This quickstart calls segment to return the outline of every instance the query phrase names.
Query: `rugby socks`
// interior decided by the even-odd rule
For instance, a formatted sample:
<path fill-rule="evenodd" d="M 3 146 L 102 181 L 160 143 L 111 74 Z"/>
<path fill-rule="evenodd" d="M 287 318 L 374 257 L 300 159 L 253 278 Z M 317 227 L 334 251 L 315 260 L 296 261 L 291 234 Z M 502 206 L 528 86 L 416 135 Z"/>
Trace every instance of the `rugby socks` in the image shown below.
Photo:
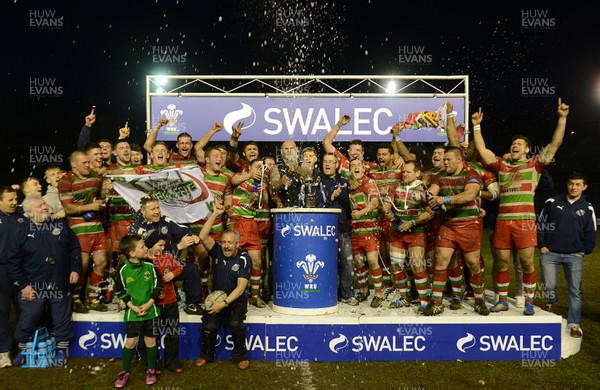
<path fill-rule="evenodd" d="M 469 279 L 473 292 L 476 304 L 482 302 L 484 298 L 484 275 L 482 271 L 475 275 L 471 274 Z"/>
<path fill-rule="evenodd" d="M 462 267 L 458 264 L 452 268 L 448 268 L 447 272 L 449 280 L 450 280 L 452 288 L 452 296 L 462 298 L 462 291 L 464 283 Z"/>
<path fill-rule="evenodd" d="M 523 273 L 523 291 L 526 302 L 533 304 L 533 300 L 536 288 L 536 270 L 530 273 Z"/>
<path fill-rule="evenodd" d="M 89 291 L 89 295 L 88 297 L 90 302 L 94 302 L 93 301 L 98 299 L 99 285 L 102 280 L 103 276 L 95 272 L 93 269 L 90 273 L 89 285 L 90 287 Z"/>
<path fill-rule="evenodd" d="M 418 293 L 420 302 L 422 305 L 426 305 L 428 301 L 427 288 L 428 290 L 428 281 L 426 273 L 423 271 L 414 273 L 414 277 L 416 286 L 416 289 Z"/>
<path fill-rule="evenodd" d="M 366 292 L 369 290 L 368 281 L 368 272 L 365 266 L 363 265 L 359 268 L 355 268 L 355 272 L 357 279 L 357 284 L 361 292 Z"/>
<path fill-rule="evenodd" d="M 382 288 L 383 286 L 383 282 L 382 271 L 380 267 L 371 270 L 371 276 L 373 283 L 374 288 L 374 292 L 376 296 L 382 296 L 383 292 Z"/>
<path fill-rule="evenodd" d="M 251 296 L 254 297 L 258 297 L 259 295 L 260 284 L 261 274 L 261 270 L 259 269 L 252 268 L 251 271 L 250 281 L 251 289 Z"/>
<path fill-rule="evenodd" d="M 147 369 L 155 369 L 156 367 L 157 358 L 158 352 L 158 346 L 156 345 L 152 347 L 146 347 L 146 349 Z"/>
<path fill-rule="evenodd" d="M 406 298 L 407 296 L 407 278 L 406 274 L 403 269 L 401 271 L 393 273 L 393 277 L 395 289 L 400 292 L 402 298 Z"/>
<path fill-rule="evenodd" d="M 122 350 L 122 354 L 123 362 L 122 360 L 123 371 L 125 371 L 129 372 L 131 368 L 131 364 L 135 353 L 135 349 L 130 349 L 125 347 L 124 346 Z"/>
<path fill-rule="evenodd" d="M 432 294 L 434 305 L 440 305 L 442 304 L 444 288 L 448 277 L 448 273 L 446 269 L 444 270 L 434 270 L 433 279 L 433 294 Z"/>
<path fill-rule="evenodd" d="M 508 269 L 504 271 L 496 271 L 496 279 L 499 297 L 499 300 L 508 303 L 508 293 L 510 281 L 510 273 Z M 534 280 L 534 289 L 535 287 L 535 278 Z"/>

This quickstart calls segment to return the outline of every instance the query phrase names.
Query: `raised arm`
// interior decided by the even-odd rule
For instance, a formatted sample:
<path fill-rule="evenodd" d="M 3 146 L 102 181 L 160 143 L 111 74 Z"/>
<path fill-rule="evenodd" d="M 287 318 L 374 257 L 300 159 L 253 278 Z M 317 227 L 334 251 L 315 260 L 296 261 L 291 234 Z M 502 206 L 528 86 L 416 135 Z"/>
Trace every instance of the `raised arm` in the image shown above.
<path fill-rule="evenodd" d="M 90 142 L 91 136 L 91 129 L 96 120 L 95 111 L 95 107 L 94 105 L 90 113 L 90 114 L 85 117 L 85 123 L 80 132 L 77 145 L 78 150 L 83 150 L 86 144 Z"/>
<path fill-rule="evenodd" d="M 558 107 L 557 111 L 558 115 L 558 122 L 554 132 L 552 138 L 551 142 L 540 152 L 539 158 L 540 162 L 545 164 L 549 164 L 553 159 L 558 149 L 563 142 L 566 125 L 567 117 L 569 113 L 569 106 L 563 102 L 559 96 L 558 101 Z"/>
<path fill-rule="evenodd" d="M 158 132 L 160 128 L 164 126 L 168 123 L 168 119 L 163 117 L 159 120 L 152 130 L 148 134 L 146 140 L 143 145 L 143 149 L 147 151 L 147 153 L 151 154 L 152 152 L 152 148 L 154 144 L 156 141 Z"/>
<path fill-rule="evenodd" d="M 238 148 L 238 142 L 244 123 L 245 122 L 238 122 L 237 126 L 232 126 L 232 131 L 229 144 L 229 151 L 227 160 L 226 164 L 228 168 L 236 172 L 239 171 L 240 159 L 241 159 Z"/>
<path fill-rule="evenodd" d="M 324 149 L 325 153 L 336 153 L 336 148 L 332 145 L 339 131 L 344 125 L 348 124 L 351 119 L 349 115 L 344 114 L 332 128 L 324 138 L 322 142 Z"/>
<path fill-rule="evenodd" d="M 471 118 L 473 127 L 473 141 L 476 148 L 484 164 L 486 165 L 490 164 L 495 161 L 496 157 L 494 153 L 490 150 L 486 148 L 484 140 L 481 131 L 481 124 L 483 117 L 482 111 L 480 106 L 478 112 L 474 113 Z"/>
<path fill-rule="evenodd" d="M 416 159 L 416 155 L 410 152 L 406 146 L 402 141 L 400 135 L 405 126 L 403 122 L 397 122 L 392 128 L 392 132 L 394 137 L 392 144 L 397 153 L 403 158 L 405 162 Z"/>
<path fill-rule="evenodd" d="M 199 163 L 205 163 L 204 156 L 204 149 L 208 143 L 212 138 L 215 134 L 223 129 L 223 125 L 219 122 L 215 122 L 209 131 L 205 134 L 198 140 L 194 146 L 194 150 L 196 158 Z"/>
<path fill-rule="evenodd" d="M 222 206 L 216 203 L 215 202 L 215 207 L 212 214 L 209 217 L 204 224 L 199 234 L 200 241 L 203 244 L 207 251 L 211 250 L 215 244 L 215 240 L 211 237 L 210 232 L 213 225 L 216 219 L 222 214 L 224 210 Z"/>
<path fill-rule="evenodd" d="M 453 104 L 450 102 L 446 102 L 446 119 L 447 117 L 446 125 L 446 129 L 448 140 L 449 146 L 454 147 L 460 147 L 460 142 L 458 132 L 456 128 L 455 118 L 455 114 L 453 110 Z"/>

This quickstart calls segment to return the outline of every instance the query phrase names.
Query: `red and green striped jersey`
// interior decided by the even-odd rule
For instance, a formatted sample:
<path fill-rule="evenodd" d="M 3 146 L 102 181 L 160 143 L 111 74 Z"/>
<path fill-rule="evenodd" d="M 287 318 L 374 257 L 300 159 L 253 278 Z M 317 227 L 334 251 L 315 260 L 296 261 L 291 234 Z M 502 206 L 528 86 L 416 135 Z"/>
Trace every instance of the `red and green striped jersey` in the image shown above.
<path fill-rule="evenodd" d="M 438 196 L 450 196 L 459 194 L 464 192 L 467 184 L 477 184 L 481 189 L 481 177 L 477 171 L 473 169 L 463 167 L 463 168 L 457 175 L 450 175 L 445 172 L 439 175 L 432 183 L 438 185 L 440 189 Z M 475 199 L 466 204 L 460 205 L 445 205 L 445 210 L 442 216 L 443 220 L 449 220 L 455 222 L 459 222 L 475 220 L 479 219 L 479 213 L 478 200 Z"/>
<path fill-rule="evenodd" d="M 376 184 L 374 181 L 366 176 L 363 176 L 361 180 L 361 184 L 358 188 L 354 189 L 349 188 L 349 194 L 352 210 L 364 210 L 370 202 L 371 199 L 375 198 L 379 199 L 379 195 Z M 381 228 L 378 222 L 378 209 L 376 209 L 358 219 L 351 219 L 351 235 L 377 233 L 381 231 Z"/>
<path fill-rule="evenodd" d="M 387 167 L 383 167 L 379 165 L 374 165 L 369 171 L 368 176 L 375 181 L 381 198 L 380 201 L 383 202 L 384 200 L 392 198 L 394 193 L 394 189 L 402 182 L 402 168 Z"/>
<path fill-rule="evenodd" d="M 427 204 L 423 183 L 419 180 L 417 180 L 409 185 L 400 182 L 393 190 L 393 203 L 392 210 L 397 219 L 399 219 L 406 223 L 416 219 L 424 211 Z M 425 231 L 423 226 L 411 228 L 411 232 L 423 232 Z M 398 231 L 397 224 L 393 223 L 392 228 L 393 230 Z"/>
<path fill-rule="evenodd" d="M 231 182 L 230 177 L 219 171 L 215 176 L 208 173 L 205 168 L 202 168 L 205 183 L 213 195 L 214 201 L 208 202 L 207 206 L 211 212 L 214 208 L 215 201 L 216 202 L 223 204 L 225 196 L 231 195 Z M 190 229 L 196 233 L 199 233 L 207 219 L 205 218 L 194 222 L 189 225 Z M 214 222 L 210 232 L 214 233 L 223 231 L 223 222 L 220 215 Z"/>
<path fill-rule="evenodd" d="M 497 174 L 500 190 L 498 220 L 536 220 L 534 201 L 535 192 L 543 171 L 547 166 L 538 160 L 538 155 L 536 155 L 526 161 L 522 162 L 510 162 L 498 156 L 495 161 L 487 166 Z"/>
<path fill-rule="evenodd" d="M 72 205 L 83 206 L 91 203 L 96 199 L 100 199 L 102 181 L 101 177 L 91 172 L 86 178 L 80 178 L 71 171 L 64 175 L 58 184 L 59 198 L 64 208 L 67 205 Z M 100 216 L 101 212 L 95 212 L 96 215 L 87 221 L 83 217 L 83 213 L 79 215 L 69 215 L 68 218 L 69 225 L 76 235 L 104 232 Z"/>
<path fill-rule="evenodd" d="M 259 193 L 255 191 L 255 181 L 257 185 L 261 182 L 249 179 L 236 186 L 233 190 L 233 202 L 232 213 L 230 216 L 231 221 L 239 220 L 242 218 L 255 218 L 259 203 Z"/>
<path fill-rule="evenodd" d="M 107 193 L 107 209 L 109 217 L 109 221 L 111 222 L 123 220 L 134 220 L 136 212 L 114 188 Z M 112 164 L 107 169 L 112 171 L 119 170 L 135 169 L 136 165 L 132 165 L 124 166 L 116 164 Z"/>

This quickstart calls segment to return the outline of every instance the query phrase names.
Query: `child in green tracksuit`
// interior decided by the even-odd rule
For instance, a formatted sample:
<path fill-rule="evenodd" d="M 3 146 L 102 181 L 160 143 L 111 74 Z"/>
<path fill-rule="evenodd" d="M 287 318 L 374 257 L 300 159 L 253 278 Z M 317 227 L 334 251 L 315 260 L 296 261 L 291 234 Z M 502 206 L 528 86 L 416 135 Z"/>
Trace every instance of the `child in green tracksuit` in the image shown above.
<path fill-rule="evenodd" d="M 121 388 L 127 384 L 130 374 L 130 368 L 136 346 L 138 342 L 138 335 L 143 331 L 147 357 L 146 384 L 151 386 L 157 382 L 157 378 L 155 370 L 158 349 L 155 336 L 159 335 L 158 318 L 160 314 L 159 307 L 154 303 L 158 301 L 163 285 L 162 280 L 153 264 L 143 260 L 147 255 L 147 250 L 142 236 L 136 234 L 126 236 L 120 240 L 121 253 L 125 254 L 127 258 L 122 266 L 117 270 L 116 291 L 118 298 L 126 304 L 124 320 L 126 324 L 126 338 L 123 350 L 123 371 L 119 373 L 114 387 Z"/>

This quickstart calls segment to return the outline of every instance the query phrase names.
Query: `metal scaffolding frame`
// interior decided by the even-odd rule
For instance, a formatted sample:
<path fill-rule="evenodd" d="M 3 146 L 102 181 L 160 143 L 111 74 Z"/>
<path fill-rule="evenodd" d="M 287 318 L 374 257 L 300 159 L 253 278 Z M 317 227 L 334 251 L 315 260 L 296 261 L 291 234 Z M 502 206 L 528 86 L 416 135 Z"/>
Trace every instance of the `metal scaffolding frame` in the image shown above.
<path fill-rule="evenodd" d="M 469 90 L 469 79 L 467 75 L 452 75 L 448 76 L 434 75 L 327 75 L 272 75 L 266 76 L 250 75 L 146 75 L 146 118 L 148 127 L 151 127 L 150 102 L 152 96 L 195 96 L 270 97 L 337 97 L 341 98 L 364 97 L 390 97 L 465 98 L 465 134 L 468 134 Z M 383 85 L 394 80 L 397 84 L 394 91 L 388 91 L 388 85 Z"/>
<path fill-rule="evenodd" d="M 260 76 L 240 75 L 226 75 L 214 76 L 174 75 L 170 76 L 146 75 L 146 92 L 147 114 L 150 110 L 150 96 L 229 96 L 252 97 L 398 97 L 446 97 L 465 98 L 465 112 L 469 112 L 468 107 L 469 78 L 465 75 L 439 76 L 430 75 L 418 76 L 402 75 L 398 76 L 384 75 L 371 76 L 345 75 L 326 75 L 322 76 L 310 75 L 299 76 L 281 75 Z M 399 84 L 394 91 L 387 91 L 388 86 L 383 83 L 396 80 Z M 153 92 L 152 88 L 161 89 Z M 317 89 L 322 92 L 311 92 Z"/>

